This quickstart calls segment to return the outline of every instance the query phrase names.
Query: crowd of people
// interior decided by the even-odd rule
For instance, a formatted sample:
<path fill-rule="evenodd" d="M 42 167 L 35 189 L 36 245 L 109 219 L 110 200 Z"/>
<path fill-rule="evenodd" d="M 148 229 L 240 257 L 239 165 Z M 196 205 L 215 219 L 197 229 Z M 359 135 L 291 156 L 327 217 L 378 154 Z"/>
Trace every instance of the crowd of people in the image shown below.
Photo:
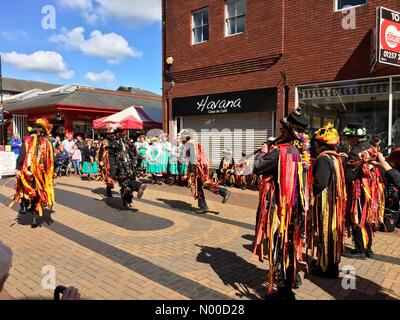
<path fill-rule="evenodd" d="M 134 193 L 141 199 L 147 186 L 137 178 L 150 177 L 153 184 L 186 182 L 199 206 L 195 213 L 202 214 L 209 211 L 205 196 L 205 188 L 222 197 L 222 204 L 227 202 L 232 193 L 224 186 L 238 184 L 241 188 L 248 183 L 248 177 L 256 176 L 259 189 L 259 204 L 256 217 L 254 251 L 262 262 L 267 257 L 269 264 L 268 291 L 271 295 L 275 285 L 280 299 L 294 299 L 293 290 L 301 285 L 300 271 L 311 272 L 320 277 L 338 278 L 341 256 L 357 259 L 373 258 L 373 239 L 375 232 L 385 225 L 385 212 L 399 210 L 399 200 L 394 198 L 400 188 L 400 173 L 395 169 L 400 167 L 400 149 L 386 159 L 379 150 L 379 140 L 367 141 L 367 130 L 360 124 L 347 124 L 341 136 L 332 124 L 328 124 L 315 132 L 311 137 L 308 133 L 308 121 L 302 109 L 297 109 L 281 120 L 281 133 L 279 137 L 266 141 L 259 150 L 255 151 L 254 170 L 250 169 L 250 155 L 242 154 L 242 158 L 236 164 L 229 149 L 224 151 L 218 170 L 213 174 L 206 153 L 202 145 L 194 139 L 190 130 L 183 130 L 171 144 L 167 134 L 150 138 L 142 135 L 135 141 L 129 139 L 119 125 L 109 126 L 105 138 L 98 142 L 68 135 L 65 140 L 49 137 L 51 126 L 46 119 L 39 119 L 23 142 L 17 161 L 17 179 L 14 202 L 21 202 L 20 214 L 30 210 L 34 213 L 32 227 L 37 227 L 36 216 L 41 216 L 43 208 L 52 208 L 55 201 L 53 182 L 58 160 L 67 159 L 72 162 L 76 174 L 86 174 L 89 180 L 93 177 L 104 181 L 107 197 L 112 197 L 112 191 L 118 184 L 124 210 L 133 204 Z M 343 242 L 347 235 L 352 236 L 354 249 L 346 250 Z M 343 141 L 348 148 L 339 153 L 339 147 Z M 304 259 L 304 252 L 315 260 Z"/>

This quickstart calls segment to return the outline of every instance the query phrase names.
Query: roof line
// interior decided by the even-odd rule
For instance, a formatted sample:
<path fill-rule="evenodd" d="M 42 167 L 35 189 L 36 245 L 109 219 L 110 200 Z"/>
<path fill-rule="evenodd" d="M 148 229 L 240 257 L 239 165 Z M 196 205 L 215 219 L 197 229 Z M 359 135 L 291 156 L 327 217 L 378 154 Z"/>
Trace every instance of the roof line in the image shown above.
<path fill-rule="evenodd" d="M 119 96 L 123 96 L 135 98 L 150 100 L 161 101 L 163 97 L 159 96 L 143 95 L 127 92 L 112 90 L 101 89 L 95 88 L 87 88 L 79 87 L 78 86 L 77 91 L 89 92 L 93 92 L 103 94 L 109 94 Z"/>

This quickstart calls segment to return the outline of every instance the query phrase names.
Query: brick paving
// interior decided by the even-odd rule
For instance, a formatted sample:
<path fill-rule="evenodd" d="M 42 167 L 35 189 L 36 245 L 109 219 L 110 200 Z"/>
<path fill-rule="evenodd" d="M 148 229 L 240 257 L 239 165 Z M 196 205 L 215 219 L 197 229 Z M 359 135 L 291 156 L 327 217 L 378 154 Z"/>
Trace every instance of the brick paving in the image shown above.
<path fill-rule="evenodd" d="M 17 218 L 17 207 L 10 209 L 3 205 L 14 190 L 8 187 L 0 188 L 0 238 L 14 250 L 14 262 L 6 289 L 14 299 L 50 299 L 53 291 L 42 289 L 42 267 L 49 266 L 55 267 L 57 284 L 73 285 L 79 288 L 85 299 L 264 299 L 268 264 L 260 262 L 251 252 L 254 229 L 255 212 L 258 200 L 257 193 L 253 191 L 232 189 L 233 193 L 229 202 L 223 206 L 218 197 L 210 193 L 206 194 L 212 214 L 196 215 L 192 210 L 197 206 L 188 188 L 161 186 L 149 186 L 143 199 L 134 201 L 134 207 L 126 211 L 120 211 L 121 201 L 115 191 L 113 199 L 105 199 L 103 183 L 82 181 L 75 177 L 57 179 L 56 193 L 57 203 L 52 214 L 47 213 L 40 229 L 30 229 L 29 216 Z M 344 290 L 341 285 L 343 275 L 336 281 L 307 276 L 303 280 L 303 285 L 295 291 L 296 299 L 400 299 L 400 232 L 392 233 L 377 233 L 374 242 L 374 259 L 354 260 L 343 258 L 341 268 L 353 267 L 356 273 L 356 290 Z M 352 246 L 349 238 L 346 245 Z"/>

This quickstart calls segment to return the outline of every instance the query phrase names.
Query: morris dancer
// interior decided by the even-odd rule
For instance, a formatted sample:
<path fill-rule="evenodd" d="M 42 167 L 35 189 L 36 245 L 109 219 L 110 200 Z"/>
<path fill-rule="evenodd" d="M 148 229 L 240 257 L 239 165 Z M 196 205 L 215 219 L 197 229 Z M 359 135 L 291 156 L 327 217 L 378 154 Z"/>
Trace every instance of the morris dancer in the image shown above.
<path fill-rule="evenodd" d="M 31 128 L 30 135 L 25 138 L 17 160 L 16 180 L 15 197 L 8 207 L 12 207 L 15 202 L 21 202 L 20 214 L 26 214 L 30 205 L 29 211 L 33 212 L 33 218 L 31 224 L 32 228 L 38 227 L 37 218 L 43 216 L 43 208 L 48 208 L 51 210 L 55 202 L 55 198 L 53 181 L 54 173 L 54 158 L 53 147 L 51 143 L 46 137 L 51 133 L 52 126 L 46 119 L 42 118 L 36 121 L 35 126 Z"/>
<path fill-rule="evenodd" d="M 198 200 L 199 209 L 195 211 L 198 214 L 208 213 L 209 209 L 205 197 L 204 189 L 208 189 L 212 192 L 219 195 L 223 198 L 222 203 L 226 203 L 232 193 L 224 188 L 216 184 L 210 179 L 209 164 L 206 154 L 201 144 L 200 144 L 192 138 L 191 132 L 187 130 L 183 130 L 180 135 L 185 144 L 183 151 L 189 162 L 188 175 L 189 173 L 189 184 L 192 189 L 193 197 Z"/>
<path fill-rule="evenodd" d="M 352 227 L 355 249 L 349 252 L 345 251 L 343 254 L 348 257 L 364 259 L 367 257 L 373 258 L 372 243 L 373 237 L 375 230 L 379 228 L 379 224 L 383 222 L 384 207 L 385 203 L 384 190 L 384 185 L 381 174 L 378 168 L 373 166 L 371 162 L 376 160 L 378 156 L 378 150 L 366 141 L 367 131 L 361 124 L 348 124 L 343 131 L 351 150 L 346 165 L 345 173 L 348 197 L 347 204 L 347 219 L 350 224 L 348 226 Z"/>
<path fill-rule="evenodd" d="M 137 191 L 137 198 L 141 199 L 147 186 L 136 180 L 136 166 L 137 156 L 134 147 L 127 138 L 123 136 L 121 125 L 114 125 L 114 127 L 110 129 L 110 133 L 114 133 L 110 137 L 107 149 L 109 153 L 110 173 L 110 177 L 118 181 L 120 188 L 120 192 L 123 203 L 123 209 L 125 210 L 132 205 L 133 197 L 133 193 Z"/>
<path fill-rule="evenodd" d="M 302 109 L 297 109 L 280 121 L 282 125 L 282 134 L 277 140 L 275 146 L 270 151 L 267 144 L 263 144 L 261 151 L 255 158 L 254 173 L 262 176 L 259 189 L 259 205 L 257 213 L 256 233 L 254 251 L 259 257 L 260 261 L 264 261 L 264 240 L 266 239 L 266 252 L 269 262 L 269 276 L 268 295 L 272 294 L 274 283 L 278 285 L 278 295 L 284 299 L 295 299 L 291 288 L 297 288 L 301 283 L 301 279 L 298 273 L 303 266 L 306 271 L 308 266 L 302 259 L 302 250 L 305 246 L 306 238 L 305 234 L 307 217 L 309 210 L 310 196 L 312 184 L 310 149 L 310 142 L 308 136 L 305 132 L 309 123 L 305 117 Z"/>
<path fill-rule="evenodd" d="M 339 265 L 344 245 L 344 222 L 346 210 L 346 189 L 343 165 L 341 157 L 336 151 L 340 141 L 338 133 L 331 123 L 316 132 L 312 142 L 312 151 L 316 158 L 313 170 L 313 190 L 315 198 L 314 201 L 312 219 L 310 227 L 310 245 L 312 249 L 312 256 L 314 256 L 314 247 L 317 247 L 317 258 L 316 267 L 313 271 L 315 275 L 337 279 L 339 274 Z"/>
<path fill-rule="evenodd" d="M 114 183 L 113 177 L 115 177 L 115 165 L 116 159 L 114 154 L 110 158 L 109 143 L 110 140 L 114 139 L 112 129 L 108 128 L 106 138 L 102 140 L 99 147 L 98 154 L 99 164 L 99 168 L 102 179 L 106 186 L 106 193 L 108 197 L 112 197 L 112 189 L 114 189 Z"/>

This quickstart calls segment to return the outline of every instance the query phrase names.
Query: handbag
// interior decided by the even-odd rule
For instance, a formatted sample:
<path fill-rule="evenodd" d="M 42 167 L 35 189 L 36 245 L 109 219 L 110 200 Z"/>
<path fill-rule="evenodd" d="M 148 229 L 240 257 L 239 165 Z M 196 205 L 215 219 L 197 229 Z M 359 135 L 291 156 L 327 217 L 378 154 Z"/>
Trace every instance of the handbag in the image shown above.
<path fill-rule="evenodd" d="M 397 211 L 389 209 L 385 209 L 383 221 L 384 232 L 394 232 L 395 230 L 396 225 L 400 215 L 400 211 Z"/>

